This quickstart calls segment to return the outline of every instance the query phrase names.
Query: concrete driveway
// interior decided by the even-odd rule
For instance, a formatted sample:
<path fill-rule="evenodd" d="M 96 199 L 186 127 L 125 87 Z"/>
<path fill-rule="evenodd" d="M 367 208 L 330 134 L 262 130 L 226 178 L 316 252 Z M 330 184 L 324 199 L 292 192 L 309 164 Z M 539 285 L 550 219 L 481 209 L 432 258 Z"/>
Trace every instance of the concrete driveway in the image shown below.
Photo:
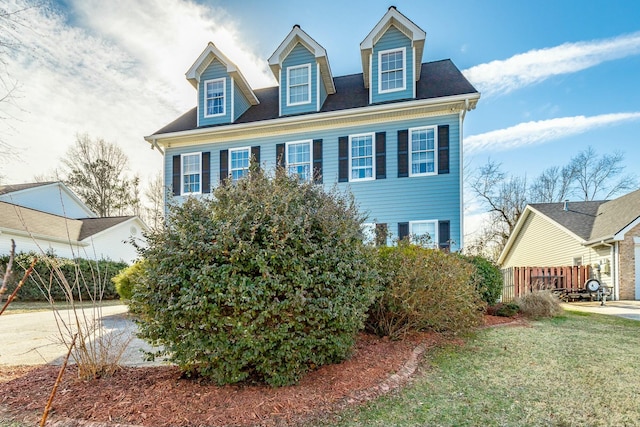
<path fill-rule="evenodd" d="M 562 306 L 567 310 L 579 311 L 617 316 L 635 320 L 640 320 L 640 301 L 607 301 L 603 307 L 600 302 L 581 302 L 563 303 Z"/>
<path fill-rule="evenodd" d="M 24 365 L 61 364 L 67 352 L 66 346 L 62 342 L 53 311 L 43 311 L 19 314 L 0 315 L 0 365 Z M 125 316 L 128 308 L 124 305 L 102 307 L 98 317 L 101 318 L 105 334 L 111 334 L 119 340 L 123 341 L 132 338 L 121 360 L 121 364 L 131 366 L 148 366 L 159 363 L 144 362 L 140 349 L 151 350 L 150 346 L 143 341 L 135 337 L 137 326 Z M 75 318 L 70 310 L 60 310 L 60 316 L 65 322 L 74 325 Z M 87 319 L 93 319 L 93 314 L 90 309 L 85 309 L 84 313 Z"/>

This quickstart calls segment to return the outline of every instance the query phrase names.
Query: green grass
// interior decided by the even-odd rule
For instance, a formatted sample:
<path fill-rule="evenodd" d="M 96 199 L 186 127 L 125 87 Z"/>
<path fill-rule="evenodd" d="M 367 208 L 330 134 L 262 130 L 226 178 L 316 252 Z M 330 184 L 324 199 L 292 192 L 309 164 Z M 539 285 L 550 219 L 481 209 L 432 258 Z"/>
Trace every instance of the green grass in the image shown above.
<path fill-rule="evenodd" d="M 3 314 L 3 316 L 6 315 L 51 310 L 51 305 L 47 302 L 29 302 L 15 301 L 11 303 Z M 100 306 L 114 306 L 123 304 L 123 302 L 119 300 L 104 300 L 100 302 Z M 91 307 L 93 302 L 76 303 L 76 305 L 80 307 Z M 55 306 L 60 309 L 68 308 L 65 302 L 60 302 Z M 1 304 L 4 305 L 4 300 Z M 1 423 L 0 427 L 3 427 Z"/>
<path fill-rule="evenodd" d="M 493 328 L 480 331 L 463 348 L 453 347 L 437 350 L 427 355 L 425 367 L 411 385 L 395 395 L 381 398 L 358 409 L 342 413 L 325 424 L 340 426 L 621 426 L 640 426 L 640 322 L 601 315 L 567 312 L 564 316 L 532 323 L 532 327 L 511 327 Z"/>

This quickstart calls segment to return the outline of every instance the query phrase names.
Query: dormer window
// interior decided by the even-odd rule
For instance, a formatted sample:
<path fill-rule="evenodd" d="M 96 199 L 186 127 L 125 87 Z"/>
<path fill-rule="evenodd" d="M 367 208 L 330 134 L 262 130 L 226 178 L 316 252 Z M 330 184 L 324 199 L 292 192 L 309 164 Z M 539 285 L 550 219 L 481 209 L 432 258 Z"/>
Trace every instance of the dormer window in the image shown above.
<path fill-rule="evenodd" d="M 206 109 L 204 117 L 212 117 L 225 115 L 225 104 L 226 82 L 226 78 L 221 78 L 219 79 L 209 80 L 205 81 L 205 103 Z"/>
<path fill-rule="evenodd" d="M 310 63 L 304 65 L 296 66 L 287 68 L 287 105 L 289 106 L 293 105 L 306 104 L 311 102 L 311 83 L 310 85 L 311 67 Z"/>
<path fill-rule="evenodd" d="M 383 93 L 404 90 L 406 87 L 406 65 L 405 48 L 400 49 L 380 51 L 378 56 L 379 58 L 379 92 Z"/>

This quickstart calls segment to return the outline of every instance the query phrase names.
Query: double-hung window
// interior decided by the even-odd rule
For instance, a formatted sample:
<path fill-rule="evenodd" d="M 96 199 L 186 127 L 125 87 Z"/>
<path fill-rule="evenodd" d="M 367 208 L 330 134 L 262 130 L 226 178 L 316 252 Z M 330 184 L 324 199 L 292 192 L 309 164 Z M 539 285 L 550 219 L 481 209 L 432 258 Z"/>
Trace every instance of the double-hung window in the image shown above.
<path fill-rule="evenodd" d="M 249 170 L 249 166 L 251 154 L 251 150 L 250 147 L 245 147 L 243 148 L 229 149 L 229 153 L 230 175 L 232 177 L 232 181 L 236 181 L 248 174 Z"/>
<path fill-rule="evenodd" d="M 225 114 L 225 100 L 226 78 L 222 78 L 218 79 L 204 81 L 205 91 L 205 112 L 204 116 L 207 117 L 220 116 Z"/>
<path fill-rule="evenodd" d="M 350 181 L 358 181 L 371 180 L 375 179 L 375 164 L 374 159 L 375 155 L 374 142 L 374 133 L 353 135 L 349 136 L 349 153 L 350 175 Z"/>
<path fill-rule="evenodd" d="M 290 175 L 297 175 L 301 181 L 309 182 L 312 178 L 312 168 L 311 141 L 306 141 L 290 142 L 286 144 L 286 160 L 287 170 Z"/>
<path fill-rule="evenodd" d="M 406 81 L 405 75 L 406 65 L 405 48 L 400 49 L 380 51 L 378 55 L 379 65 L 379 91 L 380 93 L 404 90 L 406 87 L 405 81 Z"/>
<path fill-rule="evenodd" d="M 201 167 L 202 163 L 201 158 L 201 153 L 190 153 L 188 154 L 183 154 L 181 159 L 182 169 L 182 194 L 197 194 L 201 192 Z"/>
<path fill-rule="evenodd" d="M 436 174 L 437 168 L 436 159 L 437 141 L 437 127 L 433 126 L 431 127 L 414 128 L 409 130 L 410 146 L 410 176 L 419 176 Z"/>
<path fill-rule="evenodd" d="M 437 247 L 439 241 L 438 238 L 438 221 L 434 220 L 430 220 L 428 221 L 414 221 L 409 223 L 409 231 L 412 240 L 416 243 L 425 245 L 431 247 Z"/>
<path fill-rule="evenodd" d="M 311 101 L 311 64 L 304 64 L 306 65 L 295 66 L 287 68 L 287 105 L 294 105 L 310 103 Z"/>

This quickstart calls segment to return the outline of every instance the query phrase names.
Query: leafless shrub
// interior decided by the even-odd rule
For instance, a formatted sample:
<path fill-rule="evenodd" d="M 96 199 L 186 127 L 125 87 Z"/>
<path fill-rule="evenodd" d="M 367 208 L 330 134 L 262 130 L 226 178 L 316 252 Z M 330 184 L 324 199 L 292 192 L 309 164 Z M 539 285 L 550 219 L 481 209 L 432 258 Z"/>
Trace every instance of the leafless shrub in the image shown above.
<path fill-rule="evenodd" d="M 529 293 L 517 299 L 516 302 L 519 305 L 521 313 L 528 318 L 536 319 L 554 317 L 562 314 L 563 310 L 560 304 L 560 300 L 549 290 L 542 290 Z"/>

